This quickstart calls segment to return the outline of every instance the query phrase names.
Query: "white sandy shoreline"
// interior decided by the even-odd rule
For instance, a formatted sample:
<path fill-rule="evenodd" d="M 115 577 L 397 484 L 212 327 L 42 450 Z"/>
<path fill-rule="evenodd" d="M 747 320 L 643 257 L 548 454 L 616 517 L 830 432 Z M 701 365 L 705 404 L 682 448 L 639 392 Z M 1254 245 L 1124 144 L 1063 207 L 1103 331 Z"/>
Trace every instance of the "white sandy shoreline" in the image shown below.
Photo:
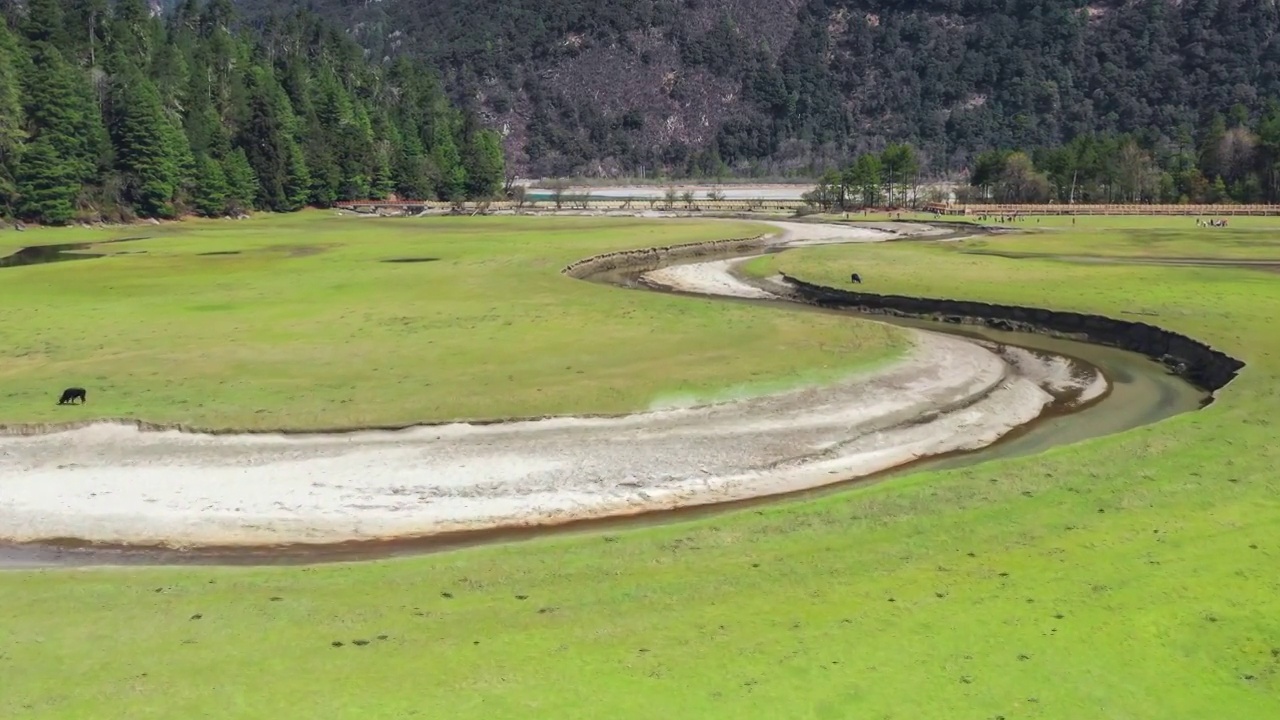
<path fill-rule="evenodd" d="M 1098 377 L 1080 378 L 1031 353 L 1012 362 L 980 344 L 951 336 L 913 330 L 914 348 L 894 365 L 831 385 L 704 406 L 604 419 L 566 418 L 480 426 L 464 424 L 325 436 L 223 435 L 147 431 L 105 424 L 48 435 L 0 438 L 0 538 L 17 541 L 69 538 L 102 543 L 182 546 L 336 542 L 425 535 L 460 530 L 553 523 L 734 500 L 798 490 L 873 473 L 925 456 L 983 447 L 1038 416 L 1059 386 L 1097 387 Z M 727 263 L 683 265 L 675 280 L 707 293 L 765 292 L 730 277 Z M 786 242 L 874 241 L 886 235 L 856 228 L 780 223 Z"/>

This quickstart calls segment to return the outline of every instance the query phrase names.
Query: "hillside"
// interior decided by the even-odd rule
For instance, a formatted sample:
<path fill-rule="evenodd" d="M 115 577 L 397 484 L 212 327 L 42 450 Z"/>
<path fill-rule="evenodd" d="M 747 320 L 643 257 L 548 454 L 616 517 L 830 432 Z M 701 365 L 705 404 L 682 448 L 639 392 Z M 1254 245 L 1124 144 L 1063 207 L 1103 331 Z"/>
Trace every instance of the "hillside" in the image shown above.
<path fill-rule="evenodd" d="M 305 4 L 341 25 L 377 59 L 407 51 L 426 55 L 455 97 L 478 105 L 491 125 L 503 131 L 515 167 L 529 173 L 637 174 L 659 168 L 714 175 L 719 161 L 739 172 L 776 173 L 799 170 L 901 140 L 916 144 L 933 172 L 961 169 L 975 151 L 995 147 L 1027 147 L 1064 142 L 1081 133 L 1155 130 L 1158 139 L 1185 143 L 1211 115 L 1239 104 L 1256 117 L 1268 98 L 1280 96 L 1280 21 L 1275 4 L 1264 0 L 1112 0 L 1087 4 L 1082 0 L 484 0 L 464 3 L 453 0 L 307 0 Z M 302 4 L 284 0 L 236 0 L 242 12 L 258 21 L 274 10 Z"/>
<path fill-rule="evenodd" d="M 473 115 L 450 106 L 428 69 L 405 57 L 386 65 L 366 61 L 356 43 L 311 14 L 300 13 L 256 31 L 240 27 L 227 0 L 186 0 L 157 18 L 155 0 L 28 0 L 0 6 L 0 216 L 48 224 L 187 215 L 238 215 L 253 208 L 289 212 L 307 205 L 328 206 L 336 200 L 401 195 L 447 199 L 488 196 L 499 190 L 504 174 L 500 139 Z"/>

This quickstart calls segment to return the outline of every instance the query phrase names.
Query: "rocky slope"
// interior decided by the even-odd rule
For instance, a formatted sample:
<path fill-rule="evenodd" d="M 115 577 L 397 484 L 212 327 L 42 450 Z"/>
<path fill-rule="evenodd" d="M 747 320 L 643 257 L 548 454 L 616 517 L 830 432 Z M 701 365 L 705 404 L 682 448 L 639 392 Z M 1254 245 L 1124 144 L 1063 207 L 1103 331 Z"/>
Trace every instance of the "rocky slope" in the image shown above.
<path fill-rule="evenodd" d="M 515 168 L 526 173 L 640 174 L 660 167 L 709 175 L 725 169 L 781 174 L 903 139 L 922 148 L 932 171 L 961 170 L 977 149 L 1057 143 L 1084 132 L 1145 132 L 1173 148 L 1195 143 L 1187 134 L 1213 112 L 1256 113 L 1280 92 L 1280 16 L 1274 3 L 1251 0 L 904 0 L 441 0 L 309 0 L 308 5 L 343 24 L 375 58 L 410 52 L 426 54 L 440 69 L 451 92 L 482 107 L 488 121 L 505 132 Z M 235 0 L 242 13 L 256 21 L 295 4 L 289 0 Z"/>

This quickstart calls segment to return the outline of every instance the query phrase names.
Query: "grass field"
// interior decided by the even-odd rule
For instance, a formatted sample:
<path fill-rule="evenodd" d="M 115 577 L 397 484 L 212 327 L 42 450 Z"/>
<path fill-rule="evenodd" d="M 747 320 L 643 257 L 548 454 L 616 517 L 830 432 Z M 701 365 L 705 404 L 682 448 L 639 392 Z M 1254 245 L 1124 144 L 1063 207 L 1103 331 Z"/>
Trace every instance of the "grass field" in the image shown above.
<path fill-rule="evenodd" d="M 1228 227 L 1197 229 L 1193 217 L 1163 219 L 1156 223 L 1151 218 L 1133 217 L 1081 217 L 1073 227 L 1069 217 L 1046 217 L 1011 223 L 1012 228 L 1043 232 L 1016 237 L 1003 237 L 993 245 L 981 240 L 966 242 L 966 249 L 976 251 L 995 249 L 1005 252 L 1069 255 L 1087 254 L 1101 245 L 1108 256 L 1142 258 L 1206 258 L 1252 260 L 1280 260 L 1280 218 L 1252 217 L 1228 218 Z M 1091 244 L 1080 244 L 1080 235 L 1084 233 L 1097 236 L 1089 238 Z"/>
<path fill-rule="evenodd" d="M 1252 270 L 1090 266 L 960 255 L 948 248 L 892 244 L 794 251 L 775 258 L 782 268 L 813 280 L 837 280 L 836 268 L 865 267 L 866 290 L 1031 304 L 1119 315 L 1135 307 L 1158 312 L 1155 322 L 1210 342 L 1250 364 L 1210 409 L 1038 456 L 907 478 L 826 497 L 659 528 L 558 538 L 371 564 L 275 569 L 150 569 L 0 573 L 0 718 L 649 718 L 1044 718 L 1259 719 L 1280 717 L 1280 457 L 1274 419 L 1280 387 L 1279 284 L 1274 276 Z M 1072 236 L 1083 252 L 1114 253 L 1123 234 L 1099 228 Z M 1211 256 L 1221 233 L 1190 228 L 1179 242 Z"/>
<path fill-rule="evenodd" d="M 771 228 L 743 223 L 568 218 L 384 219 L 339 217 L 317 212 L 242 222 L 194 222 L 113 230 L 65 230 L 0 234 L 0 255 L 25 245 L 154 235 L 150 240 L 98 246 L 107 258 L 0 269 L 0 422 L 43 422 L 94 417 L 127 417 L 221 428 L 322 428 L 551 414 L 631 412 L 672 397 L 706 398 L 824 380 L 892 359 L 905 348 L 904 335 L 879 325 L 848 323 L 840 319 L 619 290 L 558 275 L 564 265 L 597 252 L 758 234 Z M 73 408 L 54 405 L 60 389 L 74 384 L 89 388 L 89 405 Z M 385 259 L 438 258 L 432 262 L 388 263 Z"/>

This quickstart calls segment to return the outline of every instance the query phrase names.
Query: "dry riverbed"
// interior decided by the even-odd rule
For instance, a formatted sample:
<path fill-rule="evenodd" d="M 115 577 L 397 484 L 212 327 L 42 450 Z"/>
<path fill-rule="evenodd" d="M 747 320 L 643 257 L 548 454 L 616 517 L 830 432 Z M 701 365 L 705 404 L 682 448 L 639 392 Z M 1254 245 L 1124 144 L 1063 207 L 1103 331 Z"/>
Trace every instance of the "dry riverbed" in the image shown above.
<path fill-rule="evenodd" d="M 338 542 L 507 526 L 541 524 L 735 500 L 813 487 L 881 471 L 925 456 L 983 447 L 1037 416 L 1065 387 L 1086 395 L 1106 388 L 1099 375 L 1081 374 L 1060 359 L 1002 349 L 951 336 L 914 330 L 914 347 L 901 362 L 831 385 L 694 407 L 675 407 L 613 419 L 567 418 L 483 426 L 464 424 L 336 435 L 213 435 L 145 431 L 109 424 L 38 436 L 0 438 L 0 537 L 18 541 L 69 538 L 108 543 L 184 546 Z M 751 297 L 770 294 L 731 275 L 732 262 L 715 261 L 656 271 L 648 279 L 696 292 Z M 861 228 L 779 223 L 781 243 L 876 241 L 890 235 Z"/>

